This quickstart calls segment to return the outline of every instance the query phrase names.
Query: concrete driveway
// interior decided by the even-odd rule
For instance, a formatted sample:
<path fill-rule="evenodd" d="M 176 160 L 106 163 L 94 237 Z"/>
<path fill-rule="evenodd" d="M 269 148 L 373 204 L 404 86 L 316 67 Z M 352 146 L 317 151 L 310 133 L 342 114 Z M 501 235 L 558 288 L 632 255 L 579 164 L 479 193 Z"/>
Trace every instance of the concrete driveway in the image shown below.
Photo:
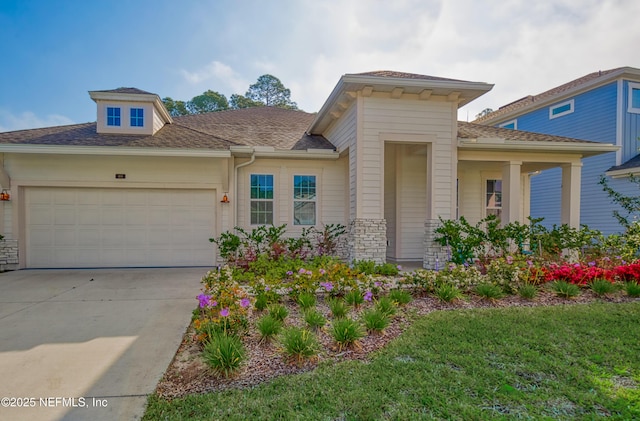
<path fill-rule="evenodd" d="M 0 398 L 4 398 L 0 407 L 0 420 L 122 420 L 139 419 L 143 414 L 148 394 L 152 393 L 175 353 L 191 317 L 191 311 L 196 307 L 201 278 L 208 269 L 202 268 L 170 268 L 164 269 L 26 270 L 0 274 Z"/>

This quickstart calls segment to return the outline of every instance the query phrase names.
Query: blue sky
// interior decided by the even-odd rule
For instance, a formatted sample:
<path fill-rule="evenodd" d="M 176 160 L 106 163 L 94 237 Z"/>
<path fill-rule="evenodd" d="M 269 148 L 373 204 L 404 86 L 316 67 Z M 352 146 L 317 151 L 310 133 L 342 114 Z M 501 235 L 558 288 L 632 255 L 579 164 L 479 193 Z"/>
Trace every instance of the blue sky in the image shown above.
<path fill-rule="evenodd" d="M 277 76 L 292 92 L 292 98 L 304 111 L 317 112 L 342 74 L 378 70 L 395 70 L 496 84 L 493 90 L 460 111 L 460 119 L 471 119 L 485 107 L 495 108 L 529 94 L 535 94 L 591 72 L 623 66 L 640 67 L 640 25 L 636 24 L 640 3 L 636 0 L 409 0 L 210 0 L 139 0 L 131 1 L 77 0 L 0 0 L 0 131 L 95 121 L 95 108 L 86 91 L 131 86 L 185 101 L 211 88 L 228 96 L 243 92 L 265 72 Z"/>

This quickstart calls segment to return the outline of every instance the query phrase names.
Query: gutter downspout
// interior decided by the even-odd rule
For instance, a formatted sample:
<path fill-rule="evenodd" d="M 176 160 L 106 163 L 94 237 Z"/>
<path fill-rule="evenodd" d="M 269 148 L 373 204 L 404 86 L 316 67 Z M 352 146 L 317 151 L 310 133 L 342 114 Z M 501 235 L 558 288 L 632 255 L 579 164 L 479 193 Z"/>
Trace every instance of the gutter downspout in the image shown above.
<path fill-rule="evenodd" d="M 232 229 L 237 226 L 238 212 L 238 202 L 239 204 L 238 195 L 238 181 L 237 183 L 238 175 L 238 169 L 247 166 L 251 165 L 255 161 L 256 155 L 254 150 L 249 161 L 239 164 L 234 167 L 234 196 L 236 205 L 234 211 Z"/>

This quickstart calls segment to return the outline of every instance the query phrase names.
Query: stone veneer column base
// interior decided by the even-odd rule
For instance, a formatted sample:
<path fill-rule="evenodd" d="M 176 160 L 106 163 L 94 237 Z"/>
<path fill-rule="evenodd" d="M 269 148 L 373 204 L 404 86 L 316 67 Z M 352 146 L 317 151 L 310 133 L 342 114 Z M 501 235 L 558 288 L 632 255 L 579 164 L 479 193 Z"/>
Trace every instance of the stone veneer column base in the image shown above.
<path fill-rule="evenodd" d="M 19 265 L 18 254 L 18 240 L 9 240 L 5 239 L 0 241 L 0 271 L 17 270 Z"/>
<path fill-rule="evenodd" d="M 431 220 L 426 220 L 425 223 L 424 250 L 424 254 L 423 267 L 426 269 L 442 269 L 447 263 L 447 249 L 434 241 L 435 231 L 440 225 L 440 221 L 436 218 Z"/>
<path fill-rule="evenodd" d="M 349 222 L 348 237 L 348 260 L 350 263 L 356 260 L 371 260 L 381 264 L 386 261 L 386 219 L 369 219 L 359 218 Z"/>

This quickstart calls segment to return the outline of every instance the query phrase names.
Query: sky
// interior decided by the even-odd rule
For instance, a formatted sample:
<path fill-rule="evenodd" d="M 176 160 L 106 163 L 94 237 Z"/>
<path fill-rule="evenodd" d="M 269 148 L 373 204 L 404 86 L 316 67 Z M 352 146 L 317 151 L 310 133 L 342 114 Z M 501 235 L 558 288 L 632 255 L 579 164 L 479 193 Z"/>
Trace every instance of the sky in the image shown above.
<path fill-rule="evenodd" d="M 484 108 L 497 108 L 525 96 L 539 93 L 592 72 L 625 66 L 640 67 L 640 24 L 640 0 L 405 0 L 110 0 L 0 0 L 0 131 L 6 131 L 96 121 L 96 108 L 87 91 L 134 87 L 185 102 L 211 88 L 229 97 L 235 93 L 244 94 L 261 74 L 276 75 L 291 92 L 291 99 L 307 112 L 317 112 L 343 74 L 379 70 L 391 70 L 495 84 L 493 90 L 459 110 L 459 120 L 470 121 Z"/>

